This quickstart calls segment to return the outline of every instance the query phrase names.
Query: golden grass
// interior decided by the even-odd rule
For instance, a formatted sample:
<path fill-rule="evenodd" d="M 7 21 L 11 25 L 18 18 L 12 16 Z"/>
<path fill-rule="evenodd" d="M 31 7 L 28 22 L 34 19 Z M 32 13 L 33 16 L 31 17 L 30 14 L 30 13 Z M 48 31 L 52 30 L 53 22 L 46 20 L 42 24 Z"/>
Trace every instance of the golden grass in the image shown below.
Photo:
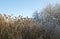
<path fill-rule="evenodd" d="M 8 16 L 6 19 L 6 16 L 2 15 L 0 15 L 0 39 L 40 39 L 42 34 L 46 31 L 44 29 L 40 30 L 38 27 L 38 22 L 34 21 L 29 18 L 19 18 L 17 17 L 16 19 L 12 19 L 12 17 Z"/>

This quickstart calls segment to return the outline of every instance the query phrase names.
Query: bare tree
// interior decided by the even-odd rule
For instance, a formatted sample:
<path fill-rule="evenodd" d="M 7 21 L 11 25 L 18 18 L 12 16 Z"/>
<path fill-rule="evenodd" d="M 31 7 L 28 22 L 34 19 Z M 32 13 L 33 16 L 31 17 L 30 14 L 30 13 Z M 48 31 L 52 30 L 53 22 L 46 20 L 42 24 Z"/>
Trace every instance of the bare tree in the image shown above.
<path fill-rule="evenodd" d="M 42 22 L 46 30 L 48 30 L 45 32 L 50 33 L 48 34 L 51 38 L 52 39 L 52 37 L 56 36 L 56 38 L 53 38 L 53 39 L 57 39 L 57 38 L 60 39 L 59 37 L 57 37 L 57 36 L 59 36 L 59 35 L 57 35 L 58 33 L 60 34 L 59 31 L 56 31 L 58 27 L 59 27 L 59 30 L 60 30 L 60 27 L 59 26 L 60 26 L 60 19 L 59 19 L 60 18 L 60 7 L 57 4 L 56 6 L 49 5 L 42 12 L 44 12 L 42 18 L 43 18 L 43 21 Z M 56 32 L 56 33 L 55 32 Z M 54 33 L 55 33 L 55 34 Z M 47 35 L 47 34 L 46 35 Z M 54 35 L 53 34 L 54 34 Z M 56 34 L 56 35 L 55 35 Z"/>

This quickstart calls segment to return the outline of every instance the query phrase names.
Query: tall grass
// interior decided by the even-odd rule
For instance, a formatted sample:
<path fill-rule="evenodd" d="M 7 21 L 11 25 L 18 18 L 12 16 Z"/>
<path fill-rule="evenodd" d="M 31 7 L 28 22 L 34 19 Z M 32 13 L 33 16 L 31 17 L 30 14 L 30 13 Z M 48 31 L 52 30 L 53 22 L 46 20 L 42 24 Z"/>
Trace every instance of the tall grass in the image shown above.
<path fill-rule="evenodd" d="M 45 29 L 40 29 L 38 25 L 38 22 L 35 21 L 27 17 L 28 18 L 17 17 L 13 18 L 10 16 L 5 16 L 1 14 L 0 15 L 0 39 L 39 39 L 43 38 L 43 35 L 45 31 Z"/>

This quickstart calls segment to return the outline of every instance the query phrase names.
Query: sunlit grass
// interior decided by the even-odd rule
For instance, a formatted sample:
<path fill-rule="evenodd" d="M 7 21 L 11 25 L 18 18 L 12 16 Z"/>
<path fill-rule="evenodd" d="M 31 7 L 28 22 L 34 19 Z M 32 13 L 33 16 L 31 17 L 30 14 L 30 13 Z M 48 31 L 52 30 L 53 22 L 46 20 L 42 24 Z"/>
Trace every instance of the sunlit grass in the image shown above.
<path fill-rule="evenodd" d="M 7 17 L 1 14 L 0 15 L 0 39 L 35 39 L 40 38 L 41 34 L 43 34 L 44 31 L 39 29 L 38 26 L 38 22 L 34 21 L 31 19 L 27 17 L 27 18 L 18 17 L 16 18 L 15 19 L 10 16 L 6 16 L 8 17 L 6 18 Z"/>

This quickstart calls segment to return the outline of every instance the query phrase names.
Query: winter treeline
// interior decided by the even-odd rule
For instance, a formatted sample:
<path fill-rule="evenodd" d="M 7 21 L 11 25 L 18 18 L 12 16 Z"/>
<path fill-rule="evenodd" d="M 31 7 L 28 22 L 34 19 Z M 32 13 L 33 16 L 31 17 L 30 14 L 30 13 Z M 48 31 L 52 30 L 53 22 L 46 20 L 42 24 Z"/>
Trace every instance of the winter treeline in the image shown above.
<path fill-rule="evenodd" d="M 38 21 L 40 24 L 40 26 L 43 26 L 45 30 L 45 38 L 43 39 L 47 38 L 47 39 L 51 38 L 49 39 L 60 39 L 60 4 L 57 4 L 53 6 L 53 5 L 50 4 L 40 12 L 35 12 L 33 15 L 34 20 Z M 47 37 L 48 35 L 49 37 L 50 38 Z"/>

